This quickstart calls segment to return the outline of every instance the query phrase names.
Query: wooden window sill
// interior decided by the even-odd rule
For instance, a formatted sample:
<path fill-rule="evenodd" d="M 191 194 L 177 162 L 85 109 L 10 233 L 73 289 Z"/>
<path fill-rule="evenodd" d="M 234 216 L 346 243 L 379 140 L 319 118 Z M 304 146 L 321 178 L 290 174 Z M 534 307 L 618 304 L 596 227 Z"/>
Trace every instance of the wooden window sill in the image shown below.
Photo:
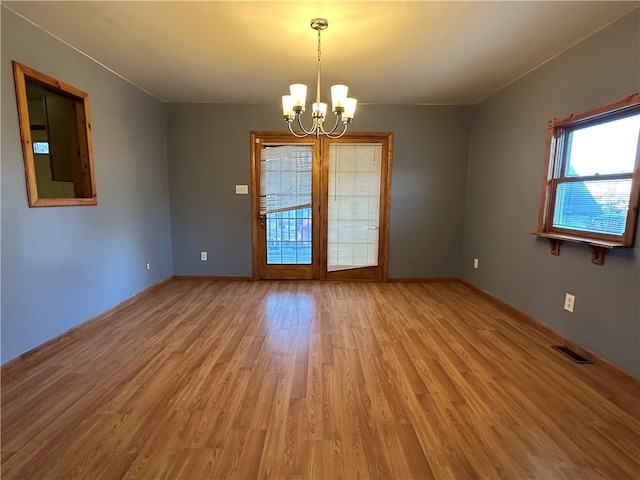
<path fill-rule="evenodd" d="M 603 265 L 605 252 L 614 248 L 623 247 L 628 247 L 621 242 L 602 240 L 579 236 L 545 232 L 532 232 L 532 235 L 545 238 L 549 241 L 552 255 L 559 255 L 560 251 L 560 246 L 563 241 L 586 244 L 588 246 L 592 256 L 592 263 L 599 265 Z"/>

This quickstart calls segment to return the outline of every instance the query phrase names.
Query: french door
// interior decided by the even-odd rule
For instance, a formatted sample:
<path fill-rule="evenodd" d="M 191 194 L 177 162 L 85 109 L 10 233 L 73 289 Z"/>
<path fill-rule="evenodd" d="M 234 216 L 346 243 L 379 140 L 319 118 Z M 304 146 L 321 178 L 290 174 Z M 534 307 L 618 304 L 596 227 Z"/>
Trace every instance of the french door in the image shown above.
<path fill-rule="evenodd" d="M 323 138 L 299 139 L 284 133 L 252 132 L 252 152 L 253 271 L 255 279 L 359 279 L 382 280 L 387 279 L 390 182 L 392 137 L 391 133 L 349 134 L 337 140 Z"/>

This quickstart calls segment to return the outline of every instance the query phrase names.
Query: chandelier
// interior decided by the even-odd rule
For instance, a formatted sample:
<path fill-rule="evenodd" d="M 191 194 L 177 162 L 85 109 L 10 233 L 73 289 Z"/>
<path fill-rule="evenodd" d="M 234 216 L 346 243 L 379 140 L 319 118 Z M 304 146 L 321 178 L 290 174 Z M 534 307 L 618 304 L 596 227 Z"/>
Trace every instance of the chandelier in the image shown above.
<path fill-rule="evenodd" d="M 325 130 L 324 124 L 327 111 L 327 104 L 320 102 L 321 52 L 321 31 L 328 27 L 328 20 L 321 18 L 311 19 L 310 27 L 318 32 L 317 51 L 317 69 L 316 102 L 312 104 L 312 126 L 308 131 L 302 124 L 301 117 L 305 110 L 307 86 L 303 84 L 290 84 L 290 95 L 283 95 L 282 100 L 283 116 L 288 125 L 290 132 L 297 137 L 304 137 L 315 134 L 318 139 L 321 133 L 331 138 L 340 138 L 345 134 L 355 114 L 357 100 L 353 98 L 347 98 L 348 89 L 347 85 L 335 85 L 331 86 L 332 111 L 336 118 L 334 126 L 329 130 Z M 302 133 L 294 132 L 293 125 L 294 119 Z M 341 122 L 344 126 L 342 132 L 334 134 Z"/>

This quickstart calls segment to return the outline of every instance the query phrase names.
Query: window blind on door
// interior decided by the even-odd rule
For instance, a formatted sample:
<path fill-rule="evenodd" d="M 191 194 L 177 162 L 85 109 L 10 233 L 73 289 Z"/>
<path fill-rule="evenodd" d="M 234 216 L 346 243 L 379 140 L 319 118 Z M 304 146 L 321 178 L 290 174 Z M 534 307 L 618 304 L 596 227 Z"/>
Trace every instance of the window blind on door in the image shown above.
<path fill-rule="evenodd" d="M 382 148 L 381 144 L 331 144 L 329 151 L 327 269 L 328 272 L 378 266 L 381 166 Z"/>
<path fill-rule="evenodd" d="M 260 215 L 287 211 L 311 207 L 312 183 L 312 172 L 313 150 L 311 145 L 282 145 L 280 146 L 267 146 L 261 150 L 260 175 Z"/>

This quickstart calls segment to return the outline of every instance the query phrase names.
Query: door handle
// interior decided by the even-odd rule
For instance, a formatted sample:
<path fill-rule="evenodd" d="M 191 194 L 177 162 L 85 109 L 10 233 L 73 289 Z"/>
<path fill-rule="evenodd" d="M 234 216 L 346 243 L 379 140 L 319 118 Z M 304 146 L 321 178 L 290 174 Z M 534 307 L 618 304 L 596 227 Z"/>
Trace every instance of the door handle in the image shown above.
<path fill-rule="evenodd" d="M 265 226 L 265 222 L 266 216 L 264 215 L 259 215 L 258 218 L 259 226 L 262 228 L 266 227 Z"/>

